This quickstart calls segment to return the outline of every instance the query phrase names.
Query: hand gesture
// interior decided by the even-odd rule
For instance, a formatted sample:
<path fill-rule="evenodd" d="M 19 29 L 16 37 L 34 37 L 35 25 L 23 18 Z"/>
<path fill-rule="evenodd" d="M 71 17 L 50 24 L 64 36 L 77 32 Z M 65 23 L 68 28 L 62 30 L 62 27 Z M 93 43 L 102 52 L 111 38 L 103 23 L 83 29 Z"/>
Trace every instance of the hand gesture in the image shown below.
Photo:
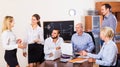
<path fill-rule="evenodd" d="M 89 58 L 88 61 L 91 62 L 96 62 L 96 59 L 92 58 Z"/>
<path fill-rule="evenodd" d="M 16 43 L 19 44 L 23 41 L 21 39 L 17 39 Z"/>
<path fill-rule="evenodd" d="M 84 50 L 83 49 L 82 54 L 83 56 L 87 56 L 87 52 Z"/>
<path fill-rule="evenodd" d="M 35 38 L 34 43 L 38 43 L 40 40 L 41 39 L 36 39 Z"/>
<path fill-rule="evenodd" d="M 19 45 L 18 43 L 18 48 L 24 49 L 25 47 L 26 49 L 26 45 L 24 45 L 20 43 Z"/>
<path fill-rule="evenodd" d="M 51 53 L 50 52 L 49 57 L 52 57 L 53 55 L 53 53 Z"/>
<path fill-rule="evenodd" d="M 23 56 L 26 57 L 27 55 L 27 53 L 25 52 L 23 52 Z"/>
<path fill-rule="evenodd" d="M 79 51 L 79 55 L 82 56 L 83 56 L 83 55 L 82 51 Z"/>
<path fill-rule="evenodd" d="M 55 48 L 57 49 L 55 50 L 58 50 L 62 48 L 59 46 Z"/>

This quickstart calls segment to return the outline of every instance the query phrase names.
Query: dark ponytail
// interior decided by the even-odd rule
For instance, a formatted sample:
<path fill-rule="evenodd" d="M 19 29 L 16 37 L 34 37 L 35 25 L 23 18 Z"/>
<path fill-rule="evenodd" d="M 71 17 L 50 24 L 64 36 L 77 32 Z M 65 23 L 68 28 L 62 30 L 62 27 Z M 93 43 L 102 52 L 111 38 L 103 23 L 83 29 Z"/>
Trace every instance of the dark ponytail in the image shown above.
<path fill-rule="evenodd" d="M 34 14 L 33 17 L 34 17 L 38 20 L 39 20 L 37 23 L 41 28 L 40 19 L 40 16 L 38 14 Z"/>

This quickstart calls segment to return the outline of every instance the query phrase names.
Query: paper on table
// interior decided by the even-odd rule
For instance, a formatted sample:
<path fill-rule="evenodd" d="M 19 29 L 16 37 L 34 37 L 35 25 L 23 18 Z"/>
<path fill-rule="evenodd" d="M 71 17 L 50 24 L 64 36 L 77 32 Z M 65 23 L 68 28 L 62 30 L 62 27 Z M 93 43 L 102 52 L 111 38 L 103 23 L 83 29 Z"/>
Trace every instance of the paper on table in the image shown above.
<path fill-rule="evenodd" d="M 88 56 L 78 56 L 78 58 L 91 58 Z"/>
<path fill-rule="evenodd" d="M 73 51 L 72 44 L 70 43 L 62 43 L 61 46 L 61 50 L 62 54 L 71 55 L 73 55 Z"/>
<path fill-rule="evenodd" d="M 81 58 L 76 58 L 71 60 L 68 62 L 77 63 L 82 63 L 88 60 L 89 59 Z"/>

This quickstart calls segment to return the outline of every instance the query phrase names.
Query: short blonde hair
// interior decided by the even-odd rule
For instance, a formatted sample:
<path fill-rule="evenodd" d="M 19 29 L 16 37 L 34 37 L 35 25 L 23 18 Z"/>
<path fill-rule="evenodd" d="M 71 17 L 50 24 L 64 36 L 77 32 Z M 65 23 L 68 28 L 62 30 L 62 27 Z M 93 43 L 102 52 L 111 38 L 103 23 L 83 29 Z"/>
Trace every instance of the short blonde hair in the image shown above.
<path fill-rule="evenodd" d="M 114 32 L 112 28 L 110 27 L 105 27 L 101 28 L 100 32 L 104 32 L 102 34 L 106 37 L 110 38 L 111 40 L 114 36 Z"/>
<path fill-rule="evenodd" d="M 5 16 L 2 26 L 2 32 L 6 30 L 11 30 L 10 24 L 11 24 L 12 21 L 13 23 L 13 17 L 11 16 Z"/>

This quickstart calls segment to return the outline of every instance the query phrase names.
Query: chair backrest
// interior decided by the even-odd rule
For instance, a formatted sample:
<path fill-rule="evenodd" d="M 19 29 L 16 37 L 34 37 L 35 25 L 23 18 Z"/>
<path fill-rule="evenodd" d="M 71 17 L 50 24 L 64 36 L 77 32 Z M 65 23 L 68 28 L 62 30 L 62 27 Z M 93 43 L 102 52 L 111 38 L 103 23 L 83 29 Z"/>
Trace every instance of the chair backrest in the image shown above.
<path fill-rule="evenodd" d="M 87 33 L 91 36 L 93 41 L 95 47 L 95 41 L 95 40 L 92 32 L 85 32 Z M 95 53 L 95 48 L 94 48 L 92 52 Z"/>
<path fill-rule="evenodd" d="M 116 66 L 114 67 L 120 67 L 120 54 L 117 54 L 117 59 Z"/>
<path fill-rule="evenodd" d="M 91 36 L 94 44 L 95 46 L 95 40 L 92 32 L 85 32 L 87 33 Z"/>

